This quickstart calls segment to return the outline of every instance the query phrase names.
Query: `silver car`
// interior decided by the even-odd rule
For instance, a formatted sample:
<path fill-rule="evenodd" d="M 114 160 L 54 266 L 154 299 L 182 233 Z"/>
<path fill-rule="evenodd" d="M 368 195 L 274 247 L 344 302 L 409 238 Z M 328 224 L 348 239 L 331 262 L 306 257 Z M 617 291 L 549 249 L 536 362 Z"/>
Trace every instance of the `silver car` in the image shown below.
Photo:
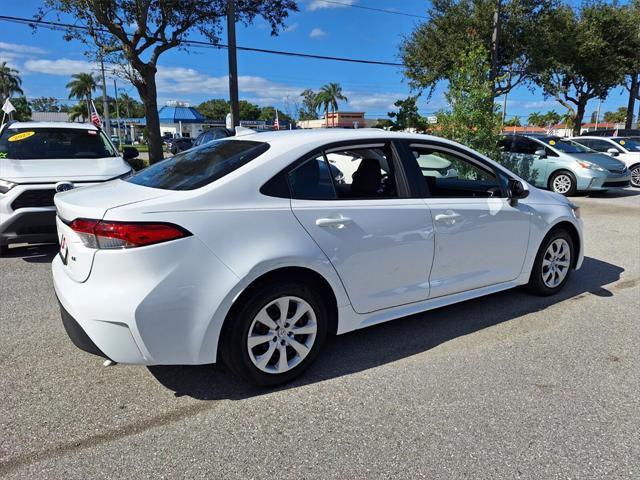
<path fill-rule="evenodd" d="M 629 169 L 620 161 L 607 155 L 596 152 L 571 140 L 554 136 L 532 135 L 506 135 L 499 144 L 505 153 L 502 160 L 507 167 L 534 185 L 568 196 L 572 195 L 579 191 L 605 191 L 609 189 L 629 186 L 631 178 Z"/>

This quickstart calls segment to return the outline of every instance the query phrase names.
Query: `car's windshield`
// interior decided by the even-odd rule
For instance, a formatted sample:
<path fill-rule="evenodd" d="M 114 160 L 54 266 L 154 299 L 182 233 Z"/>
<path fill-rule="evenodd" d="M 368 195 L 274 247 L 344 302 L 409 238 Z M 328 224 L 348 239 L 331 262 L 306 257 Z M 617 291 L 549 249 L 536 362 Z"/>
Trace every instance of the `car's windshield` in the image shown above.
<path fill-rule="evenodd" d="M 132 183 L 149 187 L 170 190 L 192 190 L 208 184 L 234 171 L 265 152 L 270 146 L 266 143 L 242 140 L 217 140 L 186 151 L 157 163 L 143 170 L 127 180 Z"/>
<path fill-rule="evenodd" d="M 556 137 L 537 137 L 537 139 L 545 143 L 559 151 L 564 153 L 573 154 L 592 153 L 594 152 L 590 149 L 573 141 Z"/>
<path fill-rule="evenodd" d="M 118 156 L 117 152 L 102 132 L 95 130 L 72 128 L 52 128 L 29 127 L 16 129 L 8 128 L 4 130 L 0 136 L 0 158 L 16 159 L 20 160 L 33 159 L 43 160 L 50 159 L 89 159 L 112 157 Z"/>
<path fill-rule="evenodd" d="M 635 139 L 627 138 L 615 138 L 613 141 L 620 145 L 627 150 L 631 152 L 640 152 L 640 141 Z"/>

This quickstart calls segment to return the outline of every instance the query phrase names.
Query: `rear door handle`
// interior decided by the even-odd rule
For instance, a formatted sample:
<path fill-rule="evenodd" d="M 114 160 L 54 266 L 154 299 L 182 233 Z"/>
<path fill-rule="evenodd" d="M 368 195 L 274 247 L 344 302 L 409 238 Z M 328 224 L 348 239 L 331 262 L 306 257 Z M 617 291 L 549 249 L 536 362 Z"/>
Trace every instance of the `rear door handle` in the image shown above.
<path fill-rule="evenodd" d="M 453 212 L 447 212 L 443 214 L 439 214 L 435 216 L 435 220 L 438 222 L 452 224 L 456 222 L 456 219 L 460 218 L 461 216 L 460 214 Z"/>
<path fill-rule="evenodd" d="M 322 227 L 333 227 L 342 228 L 347 225 L 353 223 L 353 220 L 347 217 L 341 216 L 337 218 L 320 218 L 316 219 L 316 225 Z"/>

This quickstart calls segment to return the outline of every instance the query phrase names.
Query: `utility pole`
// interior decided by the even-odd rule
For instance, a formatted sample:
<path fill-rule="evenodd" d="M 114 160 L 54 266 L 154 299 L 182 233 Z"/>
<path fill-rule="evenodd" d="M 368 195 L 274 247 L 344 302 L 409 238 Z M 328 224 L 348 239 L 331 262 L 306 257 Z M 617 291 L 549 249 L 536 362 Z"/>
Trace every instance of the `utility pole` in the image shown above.
<path fill-rule="evenodd" d="M 496 85 L 495 85 L 498 72 L 498 66 L 499 58 L 498 54 L 500 30 L 500 18 L 501 0 L 496 0 L 496 3 L 493 18 L 493 25 L 491 43 L 491 62 L 490 79 L 492 83 L 492 91 L 495 97 Z"/>
<path fill-rule="evenodd" d="M 596 132 L 598 130 L 598 126 L 600 114 L 601 103 L 602 99 L 599 98 L 598 100 L 598 104 L 596 112 L 595 127 Z"/>
<path fill-rule="evenodd" d="M 107 95 L 106 79 L 105 74 L 104 67 L 103 58 L 104 57 L 100 56 L 100 62 L 102 82 L 103 109 L 104 121 L 104 129 L 108 137 L 112 136 L 111 135 L 111 129 L 109 111 Z"/>
<path fill-rule="evenodd" d="M 229 92 L 231 108 L 231 118 L 233 127 L 240 125 L 239 110 L 238 85 L 237 65 L 236 46 L 235 13 L 234 0 L 227 0 L 227 19 L 228 51 L 229 77 Z"/>
<path fill-rule="evenodd" d="M 118 145 L 120 149 L 122 145 L 121 141 L 120 126 L 120 118 L 118 102 L 118 95 L 117 82 L 115 78 L 114 79 L 115 100 L 117 128 L 118 144 Z"/>
<path fill-rule="evenodd" d="M 503 102 L 502 115 L 501 124 L 501 128 L 504 128 L 505 118 L 506 116 L 507 100 L 508 93 L 506 92 L 505 91 Z"/>

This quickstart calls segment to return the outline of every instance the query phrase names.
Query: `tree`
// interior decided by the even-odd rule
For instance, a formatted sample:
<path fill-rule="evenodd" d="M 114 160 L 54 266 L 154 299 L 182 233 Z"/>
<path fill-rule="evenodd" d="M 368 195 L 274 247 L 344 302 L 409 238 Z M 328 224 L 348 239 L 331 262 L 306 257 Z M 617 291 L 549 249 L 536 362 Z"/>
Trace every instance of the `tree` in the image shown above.
<path fill-rule="evenodd" d="M 527 120 L 527 124 L 530 125 L 541 127 L 544 125 L 543 115 L 539 112 L 533 112 L 528 115 Z"/>
<path fill-rule="evenodd" d="M 389 112 L 388 115 L 391 120 L 386 126 L 395 131 L 403 131 L 407 129 L 415 129 L 418 131 L 426 131 L 426 122 L 424 118 L 420 116 L 417 105 L 417 96 L 410 96 L 403 100 L 397 100 L 393 105 L 399 109 L 395 112 Z"/>
<path fill-rule="evenodd" d="M 512 117 L 511 119 L 504 122 L 504 126 L 508 126 L 512 127 L 517 126 L 521 126 L 520 118 L 516 116 L 517 117 Z"/>
<path fill-rule="evenodd" d="M 86 102 L 79 102 L 72 106 L 69 110 L 69 120 L 73 122 L 79 119 L 85 121 L 89 119 L 89 116 Z"/>
<path fill-rule="evenodd" d="M 72 74 L 72 80 L 66 84 L 66 88 L 69 89 L 69 99 L 73 98 L 86 101 L 87 109 L 89 111 L 92 98 L 92 92 L 96 90 L 97 85 L 96 81 L 92 74 L 83 72 L 83 73 Z M 84 120 L 88 118 L 88 116 L 83 116 Z"/>
<path fill-rule="evenodd" d="M 444 94 L 450 108 L 438 112 L 439 133 L 443 136 L 466 145 L 490 157 L 499 158 L 498 142 L 501 129 L 500 120 L 494 100 L 492 82 L 489 78 L 490 65 L 482 46 L 472 47 L 467 53 L 458 53 L 458 70 L 450 75 L 448 91 Z"/>
<path fill-rule="evenodd" d="M 637 54 L 629 59 L 629 64 L 628 69 L 629 73 L 627 82 L 625 82 L 625 86 L 629 92 L 629 96 L 625 121 L 625 128 L 630 129 L 633 122 L 635 101 L 640 99 L 640 54 Z M 636 46 L 636 52 L 640 51 L 640 0 L 632 0 L 630 7 L 630 16 L 628 19 L 632 33 L 632 40 Z M 639 108 L 638 123 L 640 126 L 640 110 Z"/>
<path fill-rule="evenodd" d="M 199 112 L 205 116 L 210 119 L 225 120 L 226 116 L 230 111 L 230 106 L 228 101 L 223 99 L 211 99 L 206 101 L 199 104 L 196 108 Z"/>
<path fill-rule="evenodd" d="M 271 106 L 261 107 L 259 118 L 258 119 L 260 120 L 273 122 L 275 120 L 276 112 L 275 107 Z M 283 121 L 293 123 L 293 118 L 292 118 L 284 112 L 278 109 L 278 117 L 279 121 Z"/>
<path fill-rule="evenodd" d="M 12 94 L 18 94 L 22 95 L 24 93 L 21 87 L 21 79 L 19 75 L 19 71 L 13 68 L 9 67 L 4 60 L 0 65 L 0 101 L 4 102 L 5 99 L 11 97 Z"/>
<path fill-rule="evenodd" d="M 343 95 L 341 86 L 336 83 L 330 83 L 322 86 L 320 90 L 316 95 L 315 104 L 316 110 L 319 106 L 323 106 L 325 113 L 325 122 L 328 127 L 328 112 L 330 107 L 333 114 L 333 126 L 335 126 L 335 113 L 338 108 L 338 101 L 348 101 L 347 97 Z"/>
<path fill-rule="evenodd" d="M 259 119 L 261 114 L 261 110 L 259 106 L 249 102 L 245 100 L 239 100 L 239 110 L 240 120 L 245 120 L 254 121 Z M 229 110 L 230 112 L 230 105 Z"/>
<path fill-rule="evenodd" d="M 31 120 L 31 116 L 32 112 L 26 97 L 22 96 L 11 99 L 11 102 L 16 110 L 11 114 L 13 119 L 19 121 L 27 121 Z"/>
<path fill-rule="evenodd" d="M 97 0 L 89 2 L 85 0 L 45 0 L 45 7 L 41 9 L 38 18 L 42 18 L 49 8 L 74 18 L 74 27 L 66 29 L 65 40 L 77 39 L 87 44 L 93 57 L 104 57 L 120 65 L 121 71 L 135 87 L 145 107 L 146 122 L 148 133 L 150 164 L 162 159 L 163 155 L 157 101 L 157 86 L 156 82 L 157 62 L 164 52 L 179 47 L 187 50 L 186 40 L 189 33 L 197 32 L 210 42 L 219 43 L 223 19 L 225 19 L 227 2 L 220 0 Z M 263 17 L 270 24 L 272 36 L 277 34 L 289 12 L 298 10 L 295 0 L 272 0 L 266 1 L 236 0 L 235 5 L 236 20 L 250 25 L 257 16 Z M 85 27 L 79 30 L 76 26 Z"/>
<path fill-rule="evenodd" d="M 144 117 L 144 106 L 138 101 L 126 93 L 122 93 L 119 97 L 118 101 L 120 109 L 121 115 L 125 115 L 129 118 L 137 118 Z"/>
<path fill-rule="evenodd" d="M 572 118 L 573 134 L 578 136 L 589 99 L 599 98 L 604 99 L 613 87 L 622 83 L 628 64 L 628 59 L 637 54 L 636 45 L 630 39 L 629 26 L 625 17 L 629 15 L 628 7 L 615 4 L 610 5 L 598 0 L 584 5 L 578 13 L 568 6 L 562 6 L 547 15 L 544 23 L 546 28 L 539 30 L 539 48 L 533 64 L 537 72 L 535 82 L 544 89 L 545 95 L 552 96 L 569 111 Z"/>
<path fill-rule="evenodd" d="M 604 121 L 608 123 L 624 123 L 626 119 L 627 109 L 626 107 L 619 107 L 616 111 L 612 112 L 609 111 L 604 113 Z"/>
<path fill-rule="evenodd" d="M 300 95 L 302 98 L 302 105 L 298 112 L 298 116 L 299 120 L 314 120 L 318 118 L 317 110 L 316 97 L 317 94 L 311 89 L 305 89 Z"/>
<path fill-rule="evenodd" d="M 39 97 L 34 99 L 30 103 L 31 109 L 36 112 L 60 112 L 60 107 L 56 98 L 50 97 Z"/>
<path fill-rule="evenodd" d="M 411 34 L 403 39 L 400 50 L 406 75 L 412 88 L 421 91 L 425 89 L 430 96 L 439 81 L 447 79 L 458 70 L 459 52 L 468 52 L 470 43 L 482 50 L 484 58 L 490 66 L 488 76 L 492 81 L 493 96 L 503 95 L 532 77 L 530 59 L 538 46 L 538 32 L 543 24 L 539 21 L 552 9 L 555 0 L 433 0 L 428 13 L 428 21 L 417 26 Z M 494 41 L 493 32 L 500 34 Z"/>

